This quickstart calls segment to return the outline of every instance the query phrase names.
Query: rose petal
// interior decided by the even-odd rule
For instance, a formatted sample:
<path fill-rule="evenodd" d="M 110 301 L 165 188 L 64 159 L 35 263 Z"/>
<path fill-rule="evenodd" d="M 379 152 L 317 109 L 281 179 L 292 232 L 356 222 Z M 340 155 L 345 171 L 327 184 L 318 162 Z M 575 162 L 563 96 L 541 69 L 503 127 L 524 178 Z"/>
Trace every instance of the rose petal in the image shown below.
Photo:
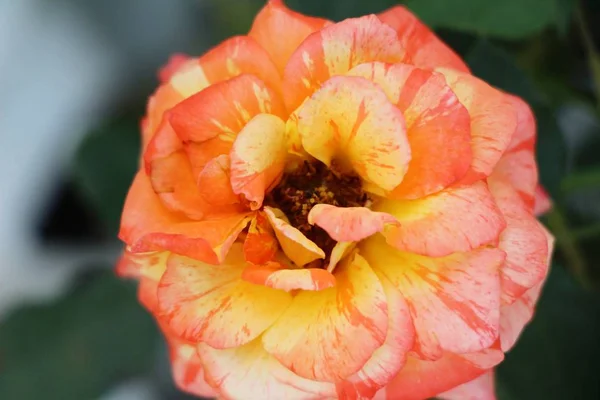
<path fill-rule="evenodd" d="M 335 389 L 333 384 L 301 378 L 283 366 L 271 355 L 264 350 L 260 339 L 256 339 L 248 344 L 234 348 L 222 350 L 214 349 L 203 343 L 198 346 L 201 359 L 206 368 L 206 380 L 219 389 L 221 397 L 235 399 L 245 399 L 250 395 L 258 399 L 272 399 L 314 400 L 327 399 L 335 397 Z"/>
<path fill-rule="evenodd" d="M 242 195 L 251 203 L 250 208 L 255 210 L 261 207 L 266 192 L 276 184 L 281 177 L 283 173 L 287 151 L 285 133 L 285 124 L 278 116 L 266 114 L 258 114 L 251 120 L 247 124 L 238 135 L 234 143 L 231 153 L 231 183 L 234 193 Z"/>
<path fill-rule="evenodd" d="M 318 291 L 330 288 L 336 286 L 336 278 L 329 272 L 320 268 L 309 268 L 293 269 L 278 262 L 269 262 L 262 265 L 251 265 L 246 268 L 242 275 L 242 279 L 248 282 L 290 292 L 298 289 L 312 291 Z"/>
<path fill-rule="evenodd" d="M 254 264 L 261 265 L 273 260 L 279 246 L 273 230 L 264 213 L 257 213 L 251 223 L 243 246 L 244 256 L 247 261 Z"/>
<path fill-rule="evenodd" d="M 438 395 L 436 397 L 443 400 L 496 400 L 493 370 L 490 370 L 477 378 L 448 391 Z"/>
<path fill-rule="evenodd" d="M 418 198 L 438 191 L 461 179 L 467 171 L 471 162 L 471 148 L 470 119 L 469 114 L 452 91 L 441 74 L 431 71 L 420 69 L 408 64 L 399 64 L 391 65 L 377 62 L 362 64 L 349 71 L 349 75 L 360 76 L 371 80 L 380 86 L 386 93 L 391 102 L 397 105 L 402 112 L 406 121 L 407 133 L 412 157 L 402 183 L 389 195 L 394 198 Z M 431 143 L 444 143 L 444 146 L 432 146 Z"/>
<path fill-rule="evenodd" d="M 388 243 L 400 250 L 436 257 L 443 256 L 456 252 L 468 251 L 489 243 L 497 243 L 500 235 L 506 226 L 504 219 L 489 190 L 482 181 L 469 186 L 450 188 L 438 193 L 416 200 L 383 200 L 373 206 L 374 210 L 390 214 L 399 221 L 399 225 L 386 227 L 385 234 Z"/>
<path fill-rule="evenodd" d="M 406 53 L 404 62 L 414 64 L 419 67 L 427 68 L 446 67 L 464 72 L 469 73 L 469 69 L 457 54 L 443 42 L 423 23 L 407 9 L 403 6 L 395 6 L 378 15 L 380 20 L 394 29 L 397 33 L 399 39 Z"/>
<path fill-rule="evenodd" d="M 346 380 L 336 385 L 339 398 L 372 398 L 378 390 L 390 382 L 393 377 L 399 372 L 406 362 L 407 352 L 412 348 L 414 340 L 414 328 L 407 303 L 402 296 L 383 275 L 378 274 L 386 295 L 388 307 L 388 329 L 386 339 L 383 345 L 373 352 L 372 356 L 360 370 Z"/>
<path fill-rule="evenodd" d="M 352 242 L 337 242 L 331 252 L 330 257 L 329 263 L 326 271 L 332 272 L 340 261 L 354 250 L 356 243 Z"/>
<path fill-rule="evenodd" d="M 162 204 L 154 192 L 146 175 L 141 171 L 136 176 L 128 194 L 124 207 L 119 238 L 129 245 L 132 252 L 138 253 L 167 250 L 211 263 L 219 263 L 224 259 L 231 245 L 250 220 L 247 214 L 237 214 L 217 219 L 202 221 L 193 221 L 181 216 L 169 212 Z"/>
<path fill-rule="evenodd" d="M 295 110 L 308 97 L 332 76 L 344 74 L 356 65 L 367 62 L 376 61 L 394 63 L 403 61 L 405 50 L 400 44 L 396 34 L 393 29 L 383 23 L 373 15 L 350 19 L 326 27 L 308 36 L 291 56 L 284 72 L 284 97 L 286 105 L 290 111 Z"/>
<path fill-rule="evenodd" d="M 322 204 L 317 204 L 310 211 L 308 217 L 308 222 L 313 225 L 317 225 L 324 229 L 333 240 L 340 242 L 344 242 L 359 241 L 383 230 L 386 225 L 398 225 L 398 221 L 391 215 L 384 213 L 376 212 L 364 207 L 337 207 L 332 205 Z"/>
<path fill-rule="evenodd" d="M 471 119 L 472 153 L 473 159 L 469 170 L 461 182 L 470 183 L 490 175 L 510 142 L 517 125 L 517 115 L 509 96 L 490 86 L 481 80 L 469 74 L 459 72 L 455 70 L 441 68 L 436 70 L 444 75 L 447 83 L 463 105 L 468 111 Z"/>
<path fill-rule="evenodd" d="M 205 201 L 213 206 L 224 206 L 239 203 L 239 197 L 233 191 L 230 181 L 230 159 L 228 155 L 221 155 L 209 161 L 200 173 L 198 177 L 198 183 L 199 193 Z"/>
<path fill-rule="evenodd" d="M 269 0 L 266 5 L 257 15 L 248 36 L 252 38 L 266 50 L 282 75 L 285 67 L 291 55 L 308 35 L 320 29 L 329 23 L 329 21 L 321 18 L 306 16 L 287 8 L 282 0 Z"/>
<path fill-rule="evenodd" d="M 538 185 L 536 188 L 534 195 L 534 207 L 533 211 L 536 216 L 544 215 L 546 213 L 551 210 L 552 206 L 552 201 L 550 197 L 542 186 Z"/>
<path fill-rule="evenodd" d="M 179 53 L 171 55 L 166 65 L 160 68 L 158 75 L 161 83 L 167 83 L 176 72 L 185 64 L 189 62 L 192 58 L 185 54 Z"/>
<path fill-rule="evenodd" d="M 410 158 L 410 148 L 407 140 L 402 113 L 390 102 L 385 94 L 378 86 L 364 78 L 338 76 L 330 79 L 309 99 L 297 111 L 297 129 L 302 139 L 302 145 L 307 152 L 329 166 L 334 158 L 345 166 L 349 164 L 364 180 L 380 187 L 385 190 L 392 190 L 402 181 Z"/>
<path fill-rule="evenodd" d="M 444 350 L 459 353 L 474 352 L 488 347 L 497 339 L 499 327 L 499 269 L 504 259 L 504 254 L 501 250 L 484 248 L 466 253 L 456 253 L 442 258 L 430 258 L 396 250 L 387 244 L 381 235 L 375 235 L 358 245 L 367 260 L 376 271 L 383 273 L 404 296 L 409 304 L 417 335 L 415 351 L 423 357 L 429 359 L 440 358 Z"/>
<path fill-rule="evenodd" d="M 302 266 L 318 259 L 325 258 L 325 253 L 313 242 L 307 238 L 300 231 L 289 224 L 285 218 L 285 215 L 280 210 L 269 207 L 264 207 L 264 212 L 272 226 L 275 232 L 276 236 L 283 251 L 289 258 L 293 262 L 298 266 Z"/>
<path fill-rule="evenodd" d="M 240 279 L 246 264 L 244 260 L 241 245 L 236 245 L 223 265 L 214 266 L 192 259 L 174 255 L 169 258 L 167 269 L 159 284 L 158 295 L 161 312 L 173 332 L 183 339 L 195 342 L 202 341 L 215 348 L 228 348 L 243 345 L 255 339 L 279 317 L 292 301 L 291 296 L 285 292 L 247 283 Z"/>
<path fill-rule="evenodd" d="M 371 357 L 374 351 L 384 343 L 388 327 L 388 308 L 384 290 L 379 280 L 367 263 L 360 255 L 356 254 L 337 267 L 335 276 L 338 284 L 333 288 L 316 292 L 302 291 L 295 296 L 289 308 L 263 336 L 263 343 L 266 350 L 293 372 L 305 378 L 322 381 L 332 381 L 346 378 L 359 371 Z"/>

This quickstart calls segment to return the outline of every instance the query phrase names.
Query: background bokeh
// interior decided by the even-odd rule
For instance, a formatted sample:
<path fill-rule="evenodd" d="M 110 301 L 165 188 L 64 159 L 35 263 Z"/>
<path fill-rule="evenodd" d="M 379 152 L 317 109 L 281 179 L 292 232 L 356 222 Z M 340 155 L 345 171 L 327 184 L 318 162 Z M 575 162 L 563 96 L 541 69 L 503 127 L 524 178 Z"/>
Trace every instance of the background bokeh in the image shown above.
<path fill-rule="evenodd" d="M 0 400 L 184 399 L 171 382 L 165 346 L 151 319 L 137 303 L 134 284 L 117 279 L 111 269 L 121 247 L 116 237 L 123 200 L 137 165 L 139 138 L 138 126 L 147 99 L 157 84 L 155 73 L 172 52 L 198 55 L 228 36 L 246 33 L 263 0 L 23 0 L 0 3 Z M 555 200 L 554 210 L 542 219 L 557 237 L 557 248 L 551 272 L 534 319 L 496 373 L 499 400 L 560 399 L 600 399 L 600 52 L 600 0 L 409 0 L 405 2 L 467 60 L 474 74 L 501 88 L 525 98 L 534 108 L 539 128 L 538 155 L 542 182 Z M 289 6 L 299 11 L 336 20 L 377 12 L 401 2 L 392 0 L 287 0 Z"/>

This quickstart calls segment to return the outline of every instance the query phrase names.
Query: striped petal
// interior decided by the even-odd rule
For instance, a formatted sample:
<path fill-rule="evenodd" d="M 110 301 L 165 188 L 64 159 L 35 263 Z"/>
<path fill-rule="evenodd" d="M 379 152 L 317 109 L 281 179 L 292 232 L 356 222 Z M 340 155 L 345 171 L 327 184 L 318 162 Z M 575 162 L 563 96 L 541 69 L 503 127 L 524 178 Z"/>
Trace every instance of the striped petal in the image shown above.
<path fill-rule="evenodd" d="M 224 206 L 239 203 L 240 199 L 233 191 L 230 181 L 230 159 L 228 155 L 221 155 L 210 160 L 201 171 L 198 177 L 198 183 L 199 193 L 206 202 L 213 206 Z"/>
<path fill-rule="evenodd" d="M 317 204 L 310 211 L 308 217 L 308 222 L 313 225 L 316 225 L 324 229 L 333 240 L 340 242 L 344 242 L 359 241 L 383 230 L 386 225 L 398 226 L 398 221 L 391 215 L 384 213 L 372 211 L 365 207 L 337 207 L 332 205 L 322 204 Z"/>
<path fill-rule="evenodd" d="M 334 159 L 347 168 L 351 168 L 366 181 L 386 190 L 392 190 L 402 181 L 410 158 L 410 149 L 406 136 L 404 121 L 401 111 L 390 102 L 383 91 L 375 84 L 363 78 L 338 76 L 332 78 L 297 110 L 297 129 L 302 139 L 302 145 L 308 153 L 329 166 Z"/>
<path fill-rule="evenodd" d="M 273 230 L 264 213 L 256 213 L 255 217 L 251 222 L 243 245 L 244 257 L 246 261 L 254 264 L 261 265 L 273 260 L 279 246 Z"/>
<path fill-rule="evenodd" d="M 291 296 L 286 292 L 248 283 L 240 279 L 245 266 L 241 245 L 237 245 L 222 265 L 216 266 L 173 254 L 169 259 L 167 269 L 160 282 L 158 290 L 158 296 L 161 312 L 173 332 L 185 340 L 196 342 L 202 341 L 215 348 L 228 348 L 243 345 L 255 339 L 279 317 L 292 301 Z"/>
<path fill-rule="evenodd" d="M 332 76 L 344 74 L 356 65 L 367 62 L 378 61 L 393 63 L 402 62 L 405 51 L 401 45 L 394 30 L 380 21 L 377 17 L 372 15 L 359 18 L 349 19 L 326 27 L 308 36 L 292 55 L 285 69 L 283 89 L 286 106 L 292 112 L 308 97 Z"/>
<path fill-rule="evenodd" d="M 318 259 L 324 259 L 326 255 L 316 244 L 307 238 L 302 232 L 290 225 L 285 216 L 279 209 L 268 207 L 264 207 L 264 212 L 273 228 L 278 241 L 283 251 L 290 260 L 299 267 Z"/>
<path fill-rule="evenodd" d="M 326 25 L 330 22 L 321 18 L 306 16 L 291 10 L 284 4 L 283 0 L 269 0 L 266 6 L 257 14 L 248 36 L 252 38 L 266 50 L 282 76 L 285 67 L 291 55 L 307 36 Z"/>
<path fill-rule="evenodd" d="M 171 110 L 170 121 L 177 135 L 182 141 L 188 153 L 191 162 L 195 173 L 199 173 L 207 162 L 206 158 L 201 156 L 205 144 L 212 157 L 219 156 L 210 150 L 216 147 L 221 149 L 227 155 L 237 135 L 252 118 L 259 114 L 273 114 L 285 118 L 285 111 L 275 92 L 266 86 L 264 82 L 253 75 L 244 74 L 221 83 L 215 84 L 181 102 Z M 215 141 L 221 142 L 219 147 Z"/>
<path fill-rule="evenodd" d="M 421 400 L 433 397 L 440 393 L 451 389 L 459 385 L 472 380 L 485 373 L 485 370 L 479 368 L 463 358 L 457 355 L 450 353 L 445 353 L 443 357 L 435 361 L 420 360 L 413 357 L 409 357 L 404 367 L 396 377 L 378 394 L 382 399 L 391 400 Z"/>
<path fill-rule="evenodd" d="M 407 172 L 402 182 L 388 197 L 399 198 L 418 198 L 434 193 L 449 186 L 463 177 L 467 171 L 471 162 L 471 149 L 470 118 L 468 112 L 452 91 L 441 74 L 405 64 L 392 65 L 377 62 L 358 65 L 350 71 L 349 75 L 367 78 L 380 86 L 386 93 L 391 102 L 397 105 L 403 113 L 406 122 L 407 134 L 412 156 Z M 432 146 L 432 143 L 444 143 L 444 146 Z"/>
<path fill-rule="evenodd" d="M 477 378 L 448 391 L 438 395 L 436 397 L 442 400 L 496 400 L 493 370 L 490 370 Z"/>
<path fill-rule="evenodd" d="M 230 399 L 244 399 L 250 396 L 257 399 L 270 399 L 312 400 L 329 399 L 335 397 L 335 389 L 333 384 L 301 378 L 283 366 L 271 355 L 264 350 L 260 338 L 242 346 L 223 350 L 214 349 L 203 343 L 199 345 L 199 351 L 200 357 L 206 369 L 206 380 L 217 388 L 221 396 Z"/>
<path fill-rule="evenodd" d="M 399 221 L 399 225 L 386 227 L 385 234 L 388 243 L 400 250 L 407 251 L 434 257 L 445 256 L 455 252 L 465 252 L 490 243 L 494 244 L 498 242 L 500 234 L 506 226 L 504 219 L 485 183 L 479 182 L 469 186 L 451 188 L 418 200 L 383 200 L 372 208 L 376 211 L 383 212 L 391 215 Z"/>
<path fill-rule="evenodd" d="M 249 221 L 249 217 L 242 213 L 220 218 L 202 221 L 194 221 L 168 211 L 163 205 L 152 189 L 148 178 L 142 170 L 136 176 L 128 194 L 124 207 L 119 238 L 129 245 L 131 252 L 138 253 L 167 250 L 211 263 L 218 263 L 223 261 L 231 246 L 241 231 L 245 228 Z"/>
<path fill-rule="evenodd" d="M 385 293 L 380 281 L 364 259 L 359 254 L 355 254 L 344 261 L 336 269 L 336 287 L 316 292 L 302 291 L 295 296 L 289 308 L 263 336 L 263 343 L 267 351 L 293 372 L 305 378 L 321 381 L 331 381 L 344 379 L 359 371 L 374 353 L 385 341 L 388 328 L 388 307 Z"/>
<path fill-rule="evenodd" d="M 310 268 L 290 269 L 290 267 L 277 262 L 272 261 L 261 265 L 250 265 L 244 271 L 242 277 L 245 281 L 259 285 L 263 285 L 275 289 L 279 289 L 288 292 L 298 290 L 318 291 L 330 288 L 336 286 L 336 280 L 334 276 L 326 270 L 319 268 Z"/>
<path fill-rule="evenodd" d="M 455 70 L 441 68 L 436 70 L 445 76 L 447 83 L 463 105 L 468 111 L 471 118 L 472 155 L 473 159 L 469 170 L 462 181 L 466 183 L 470 183 L 490 175 L 510 142 L 517 125 L 517 115 L 509 96 L 490 86 L 481 80 L 469 74 L 459 72 Z"/>
<path fill-rule="evenodd" d="M 278 116 L 266 114 L 259 114 L 252 118 L 238 135 L 234 143 L 231 153 L 231 184 L 234 193 L 244 196 L 250 203 L 251 209 L 255 210 L 261 207 L 266 192 L 276 184 L 282 176 L 287 152 L 285 129 L 285 124 Z"/>
<path fill-rule="evenodd" d="M 498 338 L 500 288 L 499 281 L 499 269 L 504 259 L 504 254 L 501 250 L 484 248 L 467 253 L 457 253 L 441 258 L 430 258 L 396 250 L 387 244 L 381 235 L 376 235 L 359 244 L 359 248 L 373 268 L 385 275 L 404 296 L 408 302 L 417 334 L 415 350 L 421 356 L 428 359 L 436 359 L 442 356 L 444 350 L 459 353 L 474 352 L 488 347 Z"/>
<path fill-rule="evenodd" d="M 436 36 L 433 32 L 405 7 L 401 6 L 397 6 L 389 9 L 382 13 L 378 14 L 380 20 L 394 29 L 397 33 L 399 40 L 406 52 L 405 58 L 404 62 L 413 64 L 419 67 L 427 68 L 446 67 L 468 73 L 469 69 L 457 54 Z"/>
<path fill-rule="evenodd" d="M 339 398 L 372 398 L 378 390 L 389 383 L 398 373 L 405 364 L 408 351 L 412 348 L 414 340 L 414 328 L 407 303 L 402 296 L 383 275 L 378 274 L 386 295 L 388 306 L 388 331 L 384 344 L 376 350 L 364 366 L 356 373 L 344 381 L 336 385 Z"/>

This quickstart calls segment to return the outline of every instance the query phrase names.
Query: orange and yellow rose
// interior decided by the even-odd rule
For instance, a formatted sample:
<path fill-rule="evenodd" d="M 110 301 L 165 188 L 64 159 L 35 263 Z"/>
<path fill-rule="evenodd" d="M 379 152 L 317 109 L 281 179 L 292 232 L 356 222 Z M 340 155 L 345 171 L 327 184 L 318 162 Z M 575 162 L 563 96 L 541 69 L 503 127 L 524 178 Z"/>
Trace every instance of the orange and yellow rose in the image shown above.
<path fill-rule="evenodd" d="M 548 208 L 550 202 L 539 186 L 534 152 L 535 122 L 530 108 L 520 98 L 501 92 L 472 75 L 462 60 L 405 8 L 395 7 L 383 13 L 335 23 L 290 11 L 281 0 L 270 0 L 256 18 L 248 35 L 231 38 L 198 58 L 176 55 L 160 73 L 161 84 L 148 103 L 147 115 L 142 124 L 143 142 L 141 165 L 125 203 L 120 234 L 127 247 L 117 269 L 120 274 L 140 279 L 139 300 L 153 313 L 168 340 L 176 383 L 184 390 L 197 395 L 236 399 L 358 399 L 493 398 L 492 368 L 501 361 L 531 317 L 548 268 L 553 239 L 533 215 Z"/>

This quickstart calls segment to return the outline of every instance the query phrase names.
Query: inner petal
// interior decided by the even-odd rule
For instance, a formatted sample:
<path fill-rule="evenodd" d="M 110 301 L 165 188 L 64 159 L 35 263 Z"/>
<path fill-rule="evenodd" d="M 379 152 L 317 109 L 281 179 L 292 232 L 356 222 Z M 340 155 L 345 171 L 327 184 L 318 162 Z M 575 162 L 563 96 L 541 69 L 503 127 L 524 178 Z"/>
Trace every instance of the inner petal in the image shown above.
<path fill-rule="evenodd" d="M 328 235 L 326 231 L 318 226 L 309 224 L 308 215 L 313 207 L 318 204 L 326 204 L 341 207 L 363 207 L 370 202 L 369 196 L 363 189 L 360 177 L 354 173 L 342 173 L 334 161 L 330 168 L 318 161 L 310 161 L 306 160 L 298 168 L 285 174 L 279 184 L 265 198 L 264 204 L 279 209 L 284 212 L 292 226 L 296 228 L 323 250 L 328 258 L 337 242 Z"/>

